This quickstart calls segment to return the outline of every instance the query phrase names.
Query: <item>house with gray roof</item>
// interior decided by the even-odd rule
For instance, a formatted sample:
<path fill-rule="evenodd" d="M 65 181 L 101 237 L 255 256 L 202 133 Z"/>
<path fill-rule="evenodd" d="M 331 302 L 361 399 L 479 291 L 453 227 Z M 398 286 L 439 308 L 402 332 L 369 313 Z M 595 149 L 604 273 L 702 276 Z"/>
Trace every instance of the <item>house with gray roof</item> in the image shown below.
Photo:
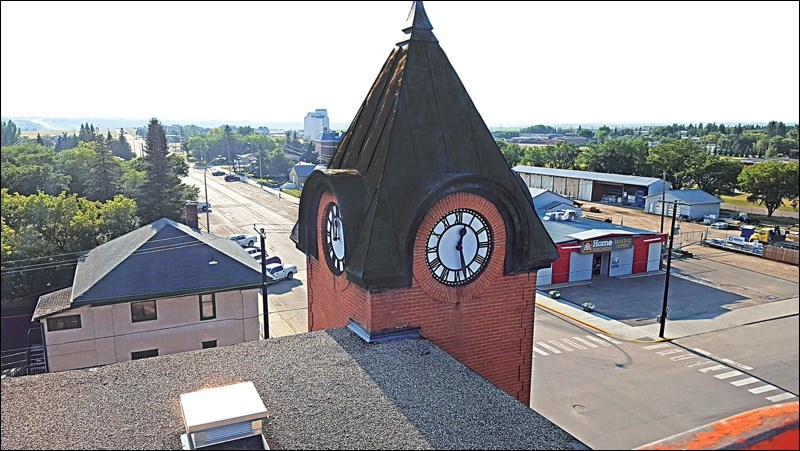
<path fill-rule="evenodd" d="M 34 311 L 33 320 L 42 323 L 48 371 L 58 371 L 102 365 L 147 357 L 257 340 L 263 330 L 260 303 L 261 269 L 259 264 L 235 242 L 208 234 L 168 219 L 163 218 L 95 248 L 79 259 L 72 286 L 41 296 Z"/>
<path fill-rule="evenodd" d="M 690 189 L 686 190 L 671 190 L 663 193 L 663 198 L 666 203 L 663 209 L 665 216 L 672 216 L 672 206 L 677 202 L 678 206 L 678 210 L 675 215 L 682 218 L 695 219 L 701 219 L 708 215 L 713 215 L 719 218 L 721 199 L 700 189 Z M 657 193 L 645 197 L 645 211 L 654 214 L 662 214 L 662 193 Z"/>

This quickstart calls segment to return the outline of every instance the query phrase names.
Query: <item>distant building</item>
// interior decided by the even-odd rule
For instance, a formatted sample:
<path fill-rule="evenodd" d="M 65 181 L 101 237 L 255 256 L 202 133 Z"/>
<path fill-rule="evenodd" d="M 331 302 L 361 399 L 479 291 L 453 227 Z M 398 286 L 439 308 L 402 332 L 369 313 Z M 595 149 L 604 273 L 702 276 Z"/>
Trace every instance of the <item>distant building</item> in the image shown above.
<path fill-rule="evenodd" d="M 327 164 L 333 157 L 339 144 L 342 140 L 344 135 L 343 133 L 326 130 L 325 129 L 319 141 L 315 141 L 315 147 L 321 163 Z"/>
<path fill-rule="evenodd" d="M 715 217 L 719 217 L 722 200 L 719 198 L 699 189 L 691 189 L 689 190 L 674 190 L 666 191 L 663 196 L 666 203 L 663 209 L 666 216 L 672 216 L 672 206 L 675 201 L 679 203 L 676 216 L 691 219 L 701 219 L 708 215 L 715 215 Z M 654 214 L 661 214 L 662 210 L 662 193 L 657 193 L 646 196 L 645 207 L 645 211 Z"/>
<path fill-rule="evenodd" d="M 326 109 L 317 109 L 313 112 L 308 112 L 304 120 L 304 138 L 316 141 L 320 140 L 324 131 L 330 128 L 329 120 Z"/>
<path fill-rule="evenodd" d="M 299 162 L 292 166 L 290 170 L 289 177 L 291 183 L 295 185 L 297 189 L 302 189 L 305 184 L 306 180 L 311 173 L 317 168 L 317 165 L 311 163 Z"/>
<path fill-rule="evenodd" d="M 34 311 L 33 320 L 43 324 L 47 367 L 38 371 L 59 371 L 103 365 L 142 358 L 258 340 L 263 327 L 259 309 L 260 265 L 235 242 L 203 233 L 165 217 L 95 248 L 78 261 L 73 286 L 41 296 Z"/>
<path fill-rule="evenodd" d="M 603 173 L 527 166 L 517 166 L 512 169 L 519 173 L 528 187 L 548 190 L 572 199 L 632 205 L 641 208 L 645 207 L 644 197 L 651 194 L 660 193 L 665 182 L 658 178 Z M 667 182 L 666 189 L 670 188 Z"/>

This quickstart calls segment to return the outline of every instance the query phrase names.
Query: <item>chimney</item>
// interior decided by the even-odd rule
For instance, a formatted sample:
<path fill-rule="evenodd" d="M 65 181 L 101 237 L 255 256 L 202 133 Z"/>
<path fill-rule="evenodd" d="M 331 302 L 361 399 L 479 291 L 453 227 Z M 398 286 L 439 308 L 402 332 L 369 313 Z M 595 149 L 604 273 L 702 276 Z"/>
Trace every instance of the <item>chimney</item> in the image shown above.
<path fill-rule="evenodd" d="M 187 203 L 185 207 L 186 209 L 186 225 L 195 230 L 199 230 L 199 223 L 197 209 L 197 203 L 191 202 L 193 203 Z"/>

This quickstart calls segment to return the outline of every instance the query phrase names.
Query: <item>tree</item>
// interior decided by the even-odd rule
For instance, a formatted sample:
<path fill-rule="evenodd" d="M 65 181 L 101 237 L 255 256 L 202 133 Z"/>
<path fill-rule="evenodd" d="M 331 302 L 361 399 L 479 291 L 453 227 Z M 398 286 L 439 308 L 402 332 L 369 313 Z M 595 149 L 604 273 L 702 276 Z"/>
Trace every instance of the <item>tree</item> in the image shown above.
<path fill-rule="evenodd" d="M 704 155 L 699 145 L 688 139 L 680 139 L 665 141 L 649 151 L 647 158 L 647 162 L 651 165 L 653 173 L 650 174 L 655 177 L 661 177 L 662 171 L 666 172 L 667 181 L 670 182 L 672 189 L 681 189 L 685 187 L 690 186 L 693 181 L 693 175 L 696 171 L 696 166 L 705 160 Z"/>
<path fill-rule="evenodd" d="M 304 161 L 315 164 L 318 164 L 319 160 L 318 161 L 318 156 L 315 145 L 313 142 L 310 141 L 304 144 L 304 152 L 301 158 Z"/>
<path fill-rule="evenodd" d="M 748 200 L 764 205 L 767 209 L 768 219 L 783 203 L 784 199 L 790 200 L 796 208 L 798 201 L 798 163 L 785 163 L 777 161 L 762 162 L 744 168 L 738 176 L 739 185 L 742 190 L 749 193 Z"/>
<path fill-rule="evenodd" d="M 3 121 L 2 123 L 1 144 L 3 147 L 13 145 L 19 141 L 21 132 L 13 121 L 9 119 L 8 121 Z"/>
<path fill-rule="evenodd" d="M 184 197 L 180 180 L 168 158 L 168 149 L 165 132 L 158 119 L 152 118 L 149 123 L 145 143 L 145 155 L 144 159 L 145 179 L 136 198 L 139 216 L 143 224 L 148 224 L 165 217 L 176 221 L 185 222 L 183 211 L 186 200 L 193 200 Z"/>
<path fill-rule="evenodd" d="M 51 149 L 37 144 L 33 141 L 23 141 L 15 145 L 4 147 L 0 151 L 0 164 L 2 164 L 2 177 L 0 177 L 0 186 L 8 189 L 11 193 L 32 194 L 42 191 L 51 194 L 57 194 L 68 189 L 70 178 L 55 170 L 55 152 Z"/>
<path fill-rule="evenodd" d="M 632 139 L 628 138 L 616 138 L 600 143 L 590 144 L 587 149 L 580 153 L 577 160 L 580 167 L 588 171 L 597 172 L 630 175 L 649 175 L 650 171 L 646 160 L 648 153 L 648 144 L 646 140 L 639 138 Z"/>
<path fill-rule="evenodd" d="M 66 132 L 63 132 L 62 135 L 59 135 L 56 141 L 54 152 L 58 152 L 69 149 L 74 148 L 78 145 L 78 138 L 74 133 L 72 136 L 68 136 Z"/>
<path fill-rule="evenodd" d="M 276 149 L 270 152 L 269 165 L 269 175 L 274 178 L 283 179 L 288 178 L 288 173 L 293 164 L 292 160 L 280 149 Z"/>
<path fill-rule="evenodd" d="M 253 127 L 249 126 L 242 126 L 238 128 L 237 133 L 242 136 L 246 136 L 254 133 L 254 131 Z"/>
<path fill-rule="evenodd" d="M 692 176 L 694 182 L 698 188 L 715 195 L 730 194 L 738 187 L 738 176 L 742 169 L 742 165 L 735 159 L 721 157 L 713 155 L 706 155 L 704 159 L 695 167 Z"/>
<path fill-rule="evenodd" d="M 512 143 L 510 144 L 503 141 L 498 141 L 497 143 L 500 150 L 508 165 L 513 168 L 519 164 L 523 155 L 523 150 L 518 144 Z"/>
<path fill-rule="evenodd" d="M 121 192 L 121 185 L 122 169 L 119 162 L 114 158 L 108 144 L 114 140 L 109 133 L 108 140 L 104 139 L 102 135 L 98 137 L 95 148 L 95 154 L 93 159 L 90 163 L 86 185 L 85 195 L 88 199 L 102 201 L 108 201 Z"/>

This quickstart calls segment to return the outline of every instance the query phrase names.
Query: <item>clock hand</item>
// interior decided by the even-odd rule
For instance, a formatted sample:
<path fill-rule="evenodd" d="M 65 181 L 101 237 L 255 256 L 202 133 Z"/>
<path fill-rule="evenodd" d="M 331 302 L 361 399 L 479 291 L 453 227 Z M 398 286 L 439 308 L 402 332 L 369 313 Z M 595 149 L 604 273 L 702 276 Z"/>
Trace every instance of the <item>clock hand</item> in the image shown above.
<path fill-rule="evenodd" d="M 338 221 L 335 219 L 334 218 L 333 225 L 333 241 L 338 241 L 339 237 L 339 232 L 338 234 L 339 228 Z"/>
<path fill-rule="evenodd" d="M 466 264 L 463 252 L 463 239 L 466 234 L 466 225 L 459 231 L 460 237 L 456 249 L 458 250 L 462 267 L 461 269 L 464 273 L 466 279 Z"/>

